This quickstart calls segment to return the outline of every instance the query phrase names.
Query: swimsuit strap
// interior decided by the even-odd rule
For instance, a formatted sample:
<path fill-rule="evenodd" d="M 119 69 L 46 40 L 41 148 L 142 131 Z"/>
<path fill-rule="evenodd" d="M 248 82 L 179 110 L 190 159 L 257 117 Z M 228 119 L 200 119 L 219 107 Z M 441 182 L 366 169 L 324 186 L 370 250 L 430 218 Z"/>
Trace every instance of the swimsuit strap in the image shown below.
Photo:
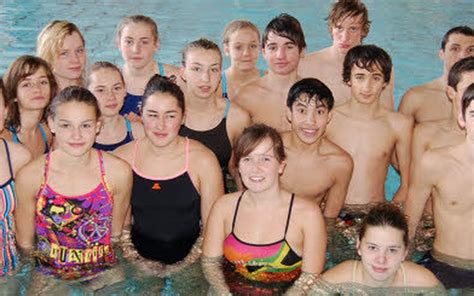
<path fill-rule="evenodd" d="M 223 72 L 222 73 L 221 83 L 222 87 L 222 93 L 224 98 L 228 98 L 227 89 L 227 81 L 225 71 Z"/>
<path fill-rule="evenodd" d="M 158 63 L 159 70 L 159 74 L 162 76 L 165 76 L 164 65 L 162 63 Z"/>
<path fill-rule="evenodd" d="M 231 233 L 234 233 L 234 229 L 236 220 L 237 214 L 240 204 L 242 198 L 244 193 L 246 192 L 244 190 L 239 197 L 237 203 L 234 213 L 232 225 Z"/>
<path fill-rule="evenodd" d="M 406 272 L 402 262 L 400 265 L 401 273 L 402 271 L 403 283 L 404 287 L 407 287 L 407 281 Z"/>
<path fill-rule="evenodd" d="M 190 142 L 188 137 L 184 138 L 186 139 L 185 150 L 185 171 L 188 171 L 189 163 L 189 142 Z"/>
<path fill-rule="evenodd" d="M 41 134 L 45 144 L 45 150 L 48 150 L 49 149 L 48 144 L 47 136 L 45 131 L 41 123 L 39 123 L 38 126 L 40 130 Z"/>
<path fill-rule="evenodd" d="M 9 129 L 12 135 L 12 139 L 14 143 L 18 144 L 22 144 L 21 143 L 18 136 L 16 131 L 15 130 L 11 124 L 8 129 Z"/>
<path fill-rule="evenodd" d="M 259 69 L 260 78 L 261 76 L 262 78 L 265 74 L 265 70 L 263 69 Z"/>
<path fill-rule="evenodd" d="M 127 117 L 124 117 L 126 125 L 127 133 L 128 134 L 130 135 L 130 139 L 132 140 L 134 139 L 132 130 L 132 126 L 131 123 Z"/>
<path fill-rule="evenodd" d="M 44 185 L 48 183 L 47 182 L 49 172 L 49 168 L 51 157 L 51 152 L 49 152 L 46 154 L 45 163 L 44 180 Z"/>
<path fill-rule="evenodd" d="M 137 152 L 138 148 L 138 142 L 141 140 L 137 140 L 134 144 L 134 146 L 132 152 L 132 158 L 131 165 L 134 170 L 135 170 L 136 167 L 135 162 Z"/>
<path fill-rule="evenodd" d="M 288 214 L 287 220 L 285 228 L 284 236 L 284 240 L 286 240 L 286 237 L 289 226 L 289 224 L 291 216 L 292 208 L 295 194 L 293 193 L 291 196 L 290 204 Z"/>
<path fill-rule="evenodd" d="M 97 149 L 96 150 L 98 154 L 99 161 L 100 167 L 101 179 L 106 185 L 105 178 L 105 170 L 104 166 L 103 155 L 101 151 Z"/>
<path fill-rule="evenodd" d="M 226 98 L 226 105 L 224 113 L 224 118 L 228 118 L 227 117 L 231 104 L 230 100 Z"/>
<path fill-rule="evenodd" d="M 352 282 L 356 282 L 356 274 L 358 265 L 358 261 L 356 260 L 352 261 L 354 262 L 353 266 L 352 275 Z"/>
<path fill-rule="evenodd" d="M 10 175 L 12 179 L 14 178 L 12 164 L 9 149 L 6 140 L 3 138 L 1 138 L 4 144 L 7 157 L 8 164 Z"/>

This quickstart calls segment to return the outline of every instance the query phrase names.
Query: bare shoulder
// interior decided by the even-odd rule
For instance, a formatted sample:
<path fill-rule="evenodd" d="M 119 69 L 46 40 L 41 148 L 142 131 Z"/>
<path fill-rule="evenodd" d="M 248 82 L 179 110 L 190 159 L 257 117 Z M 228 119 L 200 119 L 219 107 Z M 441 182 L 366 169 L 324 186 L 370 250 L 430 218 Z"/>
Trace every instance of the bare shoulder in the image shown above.
<path fill-rule="evenodd" d="M 354 260 L 349 260 L 341 263 L 330 269 L 324 273 L 322 275 L 323 280 L 333 284 L 351 282 L 352 280 L 352 272 L 355 262 Z"/>
<path fill-rule="evenodd" d="M 265 86 L 263 82 L 264 77 L 257 79 L 244 85 L 240 90 L 233 101 L 240 105 L 242 107 L 247 110 L 247 106 L 251 101 L 255 101 L 254 99 L 265 90 Z"/>
<path fill-rule="evenodd" d="M 231 104 L 231 106 L 229 110 L 229 120 L 231 120 L 237 123 L 246 123 L 246 124 L 250 122 L 250 117 L 249 112 L 248 112 L 238 104 Z"/>
<path fill-rule="evenodd" d="M 293 203 L 293 205 L 292 212 L 297 213 L 296 215 L 292 215 L 292 216 L 296 216 L 303 221 L 310 221 L 322 217 L 322 213 L 320 208 L 318 204 L 315 199 L 306 198 L 298 196 L 295 196 Z"/>
<path fill-rule="evenodd" d="M 45 165 L 46 155 L 43 155 L 29 162 L 21 168 L 16 177 L 15 181 L 24 183 L 29 184 L 38 184 L 38 185 L 42 183 L 44 178 L 43 178 L 45 171 Z"/>
<path fill-rule="evenodd" d="M 403 262 L 408 282 L 406 286 L 415 287 L 434 287 L 440 285 L 440 283 L 436 277 L 432 272 L 425 268 L 419 265 L 408 261 Z"/>
<path fill-rule="evenodd" d="M 113 155 L 114 155 L 130 164 L 132 163 L 133 151 L 138 140 L 134 140 L 134 141 L 128 143 L 120 147 L 113 151 Z"/>
<path fill-rule="evenodd" d="M 384 108 L 385 117 L 387 120 L 392 129 L 396 131 L 405 131 L 408 129 L 412 129 L 414 124 L 414 119 L 411 117 L 407 115 L 397 112 L 385 109 Z"/>
<path fill-rule="evenodd" d="M 217 211 L 224 214 L 230 214 L 234 209 L 236 205 L 238 198 L 241 196 L 242 192 L 240 191 L 238 192 L 237 192 L 226 194 L 219 198 L 215 200 L 213 207 L 214 211 Z"/>
<path fill-rule="evenodd" d="M 354 165 L 353 160 L 349 153 L 348 153 L 343 149 L 339 146 L 328 139 L 323 137 L 322 153 L 327 159 L 326 163 L 328 164 L 328 167 L 333 168 L 333 172 L 337 175 L 345 171 L 352 172 L 353 167 Z"/>
<path fill-rule="evenodd" d="M 111 176 L 114 178 L 118 178 L 118 180 L 122 180 L 127 178 L 132 175 L 131 174 L 131 168 L 129 164 L 124 160 L 120 158 L 119 157 L 106 152 L 102 152 L 106 174 Z"/>
<path fill-rule="evenodd" d="M 20 144 L 14 143 L 10 141 L 7 141 L 7 145 L 8 145 L 13 167 L 14 175 L 21 168 L 25 165 L 32 160 L 32 158 L 31 154 L 28 149 L 24 146 Z"/>
<path fill-rule="evenodd" d="M 428 122 L 423 122 L 416 125 L 414 129 L 414 134 L 416 135 L 431 134 L 429 135 L 436 133 L 437 129 L 438 131 L 442 124 L 442 121 L 426 121 Z"/>
<path fill-rule="evenodd" d="M 133 136 L 135 139 L 140 138 L 144 136 L 144 128 L 142 123 L 138 121 L 134 121 L 136 122 L 131 122 L 132 132 Z"/>

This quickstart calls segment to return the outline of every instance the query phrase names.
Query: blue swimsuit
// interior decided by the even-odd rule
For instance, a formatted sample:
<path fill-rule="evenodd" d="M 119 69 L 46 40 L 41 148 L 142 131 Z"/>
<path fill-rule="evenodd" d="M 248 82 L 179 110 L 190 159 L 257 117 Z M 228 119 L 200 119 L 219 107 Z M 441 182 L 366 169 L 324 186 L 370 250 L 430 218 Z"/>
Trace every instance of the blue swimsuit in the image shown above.
<path fill-rule="evenodd" d="M 45 131 L 40 122 L 38 125 L 38 129 L 39 128 L 45 145 L 45 149 L 44 153 L 48 153 L 49 152 L 49 148 L 47 136 Z M 22 144 L 17 134 L 17 133 L 11 125 L 9 129 L 12 134 L 12 138 L 13 142 L 18 144 Z"/>
<path fill-rule="evenodd" d="M 121 141 L 117 143 L 111 144 L 103 144 L 96 142 L 93 145 L 93 147 L 99 150 L 106 151 L 112 151 L 123 145 L 124 145 L 134 140 L 134 138 L 132 132 L 131 122 L 126 118 L 124 118 L 125 120 L 127 131 L 125 138 Z"/>
<path fill-rule="evenodd" d="M 140 113 L 141 100 L 142 100 L 143 95 L 134 95 L 127 92 L 122 109 L 120 111 L 120 115 L 126 115 L 131 112 L 138 114 Z M 159 75 L 165 76 L 164 65 L 165 64 L 159 63 L 158 62 L 159 71 Z"/>

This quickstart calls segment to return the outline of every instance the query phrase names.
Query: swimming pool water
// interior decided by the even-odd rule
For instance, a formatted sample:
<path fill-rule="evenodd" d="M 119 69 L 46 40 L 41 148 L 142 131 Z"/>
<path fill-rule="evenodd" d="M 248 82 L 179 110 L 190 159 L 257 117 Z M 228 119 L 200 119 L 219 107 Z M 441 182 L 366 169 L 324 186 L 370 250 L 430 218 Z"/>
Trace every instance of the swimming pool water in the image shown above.
<path fill-rule="evenodd" d="M 252 20 L 262 31 L 268 21 L 281 12 L 287 12 L 300 20 L 305 33 L 309 52 L 329 46 L 331 42 L 325 20 L 332 1 L 325 0 L 294 0 L 279 1 L 261 0 L 257 1 L 245 0 L 196 0 L 156 1 L 152 0 L 124 1 L 33 1 L 4 1 L 0 4 L 0 73 L 4 72 L 10 63 L 21 54 L 34 54 L 36 37 L 42 28 L 53 19 L 66 19 L 77 24 L 85 36 L 90 64 L 99 60 L 108 60 L 120 65 L 122 61 L 114 42 L 116 25 L 123 16 L 133 14 L 144 14 L 152 17 L 158 22 L 161 40 L 161 48 L 156 56 L 160 61 L 179 65 L 181 57 L 180 52 L 187 42 L 204 36 L 221 44 L 221 34 L 225 24 L 234 19 L 243 18 Z M 364 42 L 377 44 L 385 49 L 391 54 L 395 68 L 395 96 L 397 107 L 403 94 L 409 87 L 429 81 L 442 74 L 442 64 L 438 57 L 438 52 L 442 36 L 449 28 L 459 25 L 473 25 L 474 7 L 471 0 L 433 0 L 429 1 L 413 0 L 366 0 L 372 25 L 370 32 Z M 391 168 L 386 185 L 388 199 L 394 194 L 400 182 L 397 175 Z M 258 66 L 265 68 L 265 63 L 261 57 Z M 224 67 L 229 66 L 227 58 L 224 62 Z"/>

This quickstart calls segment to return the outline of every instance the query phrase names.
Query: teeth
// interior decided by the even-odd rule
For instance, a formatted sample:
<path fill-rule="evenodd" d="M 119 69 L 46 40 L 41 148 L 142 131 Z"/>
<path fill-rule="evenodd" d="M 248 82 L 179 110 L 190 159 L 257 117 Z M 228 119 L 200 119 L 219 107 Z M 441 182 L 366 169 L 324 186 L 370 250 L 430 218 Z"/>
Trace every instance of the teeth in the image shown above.
<path fill-rule="evenodd" d="M 259 182 L 264 180 L 264 178 L 262 177 L 250 177 L 248 178 L 252 181 Z"/>

